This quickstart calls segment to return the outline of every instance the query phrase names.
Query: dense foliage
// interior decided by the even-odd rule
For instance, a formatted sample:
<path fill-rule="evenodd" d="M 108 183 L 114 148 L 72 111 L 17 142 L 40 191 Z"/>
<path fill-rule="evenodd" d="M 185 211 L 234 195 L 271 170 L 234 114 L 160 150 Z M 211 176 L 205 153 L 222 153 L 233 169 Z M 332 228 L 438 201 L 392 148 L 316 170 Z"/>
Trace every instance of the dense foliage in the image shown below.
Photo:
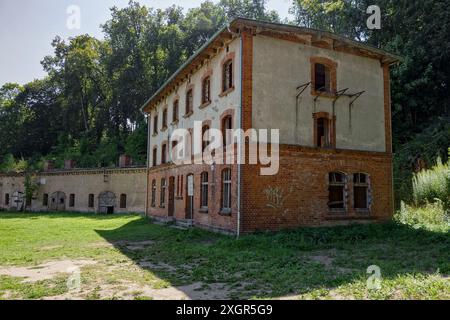
<path fill-rule="evenodd" d="M 21 86 L 9 83 L 0 88 L 0 169 L 4 171 L 38 167 L 43 159 L 52 158 L 60 165 L 67 158 L 76 159 L 78 166 L 89 167 L 115 164 L 120 153 L 129 153 L 137 163 L 144 163 L 146 150 L 146 123 L 138 108 L 172 73 L 223 24 L 232 17 L 241 16 L 272 21 L 280 21 L 278 13 L 267 10 L 266 0 L 222 0 L 215 3 L 206 0 L 200 7 L 183 12 L 182 8 L 175 6 L 162 10 L 151 9 L 132 0 L 125 9 L 111 8 L 111 18 L 102 26 L 105 39 L 100 41 L 86 34 L 67 40 L 56 37 L 53 42 L 54 54 L 43 59 L 42 64 L 49 76 Z M 392 90 L 395 163 L 395 186 L 400 198 L 411 198 L 413 168 L 419 160 L 431 167 L 438 156 L 446 160 L 450 139 L 450 34 L 450 11 L 445 0 L 377 0 L 382 12 L 382 29 L 370 31 L 366 26 L 367 8 L 373 2 L 366 0 L 294 0 L 291 9 L 294 19 L 284 22 L 332 31 L 370 44 L 403 56 L 403 63 L 393 69 Z"/>

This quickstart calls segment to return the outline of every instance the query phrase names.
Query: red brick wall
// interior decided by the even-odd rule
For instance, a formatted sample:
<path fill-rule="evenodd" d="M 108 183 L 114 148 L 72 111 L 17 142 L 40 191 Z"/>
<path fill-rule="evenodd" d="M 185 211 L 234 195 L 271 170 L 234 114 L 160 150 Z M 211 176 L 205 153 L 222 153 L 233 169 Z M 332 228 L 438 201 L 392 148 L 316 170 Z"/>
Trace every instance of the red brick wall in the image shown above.
<path fill-rule="evenodd" d="M 224 215 L 220 213 L 221 209 L 221 193 L 222 187 L 221 180 L 222 170 L 227 167 L 232 169 L 232 181 L 237 181 L 237 166 L 216 165 L 213 173 L 210 165 L 192 165 L 179 166 L 168 165 L 149 170 L 149 174 L 148 211 L 148 215 L 165 219 L 168 218 L 169 180 L 171 176 L 175 177 L 175 188 L 177 188 L 177 177 L 183 175 L 182 197 L 177 197 L 177 190 L 175 192 L 175 210 L 174 217 L 177 221 L 186 219 L 187 176 L 194 173 L 194 205 L 193 216 L 194 224 L 203 228 L 219 230 L 235 233 L 236 229 L 237 213 L 237 185 L 233 183 L 231 188 L 232 200 L 232 210 L 231 215 Z M 200 185 L 201 173 L 205 171 L 208 172 L 209 185 L 208 196 L 208 213 L 200 212 Z M 160 207 L 161 178 L 166 178 L 166 203 L 164 208 Z M 152 179 L 156 179 L 156 207 L 151 206 Z"/>
<path fill-rule="evenodd" d="M 393 212 L 392 201 L 392 161 L 391 156 L 381 153 L 323 150 L 293 146 L 280 146 L 280 172 L 274 176 L 260 176 L 258 166 L 246 166 L 246 174 L 244 178 L 242 209 L 242 232 L 288 229 L 303 226 L 318 226 L 342 224 L 358 221 L 385 221 L 391 218 Z M 346 214 L 331 214 L 328 208 L 328 173 L 334 171 L 345 172 L 348 176 L 348 196 L 347 203 L 348 209 Z M 369 174 L 371 182 L 372 206 L 369 214 L 356 213 L 352 206 L 352 174 L 359 172 Z M 277 196 L 272 198 L 264 192 L 269 192 Z"/>

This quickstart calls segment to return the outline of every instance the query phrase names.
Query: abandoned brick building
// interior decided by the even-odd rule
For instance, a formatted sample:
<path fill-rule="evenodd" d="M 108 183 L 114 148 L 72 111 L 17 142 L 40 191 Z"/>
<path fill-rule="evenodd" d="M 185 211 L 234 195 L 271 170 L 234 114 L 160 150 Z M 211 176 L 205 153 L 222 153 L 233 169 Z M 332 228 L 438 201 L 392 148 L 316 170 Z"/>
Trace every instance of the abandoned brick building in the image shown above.
<path fill-rule="evenodd" d="M 329 33 L 310 29 L 237 18 L 217 33 L 192 56 L 142 107 L 148 118 L 149 128 L 148 140 L 147 215 L 157 219 L 195 225 L 201 227 L 233 233 L 241 233 L 298 227 L 343 224 L 354 222 L 385 221 L 392 216 L 393 206 L 390 87 L 390 66 L 398 61 L 398 57 L 372 47 Z M 192 130 L 195 122 L 202 122 L 202 132 L 212 128 L 223 130 L 237 128 L 280 129 L 278 174 L 265 176 L 260 174 L 261 165 L 243 164 L 175 164 L 172 160 L 171 133 L 180 128 Z"/>
<path fill-rule="evenodd" d="M 144 212 L 155 219 L 180 223 L 235 234 L 266 230 L 277 230 L 302 226 L 317 226 L 388 220 L 393 214 L 390 88 L 390 66 L 398 62 L 398 57 L 372 47 L 329 33 L 310 29 L 237 18 L 220 30 L 191 57 L 142 107 L 149 123 L 147 167 L 130 167 L 129 159 L 121 159 L 119 168 L 75 169 L 69 160 L 64 171 L 50 168 L 35 174 L 41 187 L 29 205 L 32 210 L 58 210 L 92 212 Z M 273 175 L 260 175 L 264 164 L 231 163 L 178 164 L 173 161 L 171 134 L 181 128 L 192 130 L 199 121 L 202 133 L 214 128 L 224 132 L 229 129 L 279 129 L 279 171 Z M 2 174 L 0 178 L 0 209 L 20 208 L 24 203 L 24 174 Z M 225 135 L 223 143 L 234 147 L 235 142 Z"/>

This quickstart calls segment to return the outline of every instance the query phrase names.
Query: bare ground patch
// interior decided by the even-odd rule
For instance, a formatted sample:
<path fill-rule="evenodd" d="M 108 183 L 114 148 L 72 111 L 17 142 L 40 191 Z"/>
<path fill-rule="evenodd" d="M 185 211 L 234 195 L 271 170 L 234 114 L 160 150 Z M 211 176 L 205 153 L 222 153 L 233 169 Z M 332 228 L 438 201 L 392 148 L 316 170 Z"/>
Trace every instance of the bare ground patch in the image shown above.
<path fill-rule="evenodd" d="M 91 260 L 62 260 L 60 261 L 53 261 L 42 264 L 37 266 L 21 267 L 0 267 L 0 275 L 15 277 L 24 278 L 23 282 L 35 282 L 44 280 L 48 280 L 53 278 L 59 274 L 64 273 L 69 273 L 73 272 L 73 268 L 77 267 L 79 268 L 88 265 L 96 264 L 98 262 Z"/>

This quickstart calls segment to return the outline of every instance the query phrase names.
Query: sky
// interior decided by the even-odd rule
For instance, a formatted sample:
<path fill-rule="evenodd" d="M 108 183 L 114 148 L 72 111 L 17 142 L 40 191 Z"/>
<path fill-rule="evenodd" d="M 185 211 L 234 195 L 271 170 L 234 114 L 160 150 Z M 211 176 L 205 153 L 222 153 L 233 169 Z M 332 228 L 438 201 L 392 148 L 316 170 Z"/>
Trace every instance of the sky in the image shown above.
<path fill-rule="evenodd" d="M 46 55 L 52 54 L 51 42 L 57 34 L 64 39 L 86 33 L 101 39 L 103 35 L 99 26 L 110 18 L 110 7 L 115 6 L 122 8 L 128 4 L 128 0 L 0 0 L 0 86 L 8 82 L 23 84 L 46 76 L 40 63 Z M 187 9 L 199 6 L 202 0 L 137 0 L 142 4 L 155 8 L 166 8 L 174 4 L 181 6 Z M 282 18 L 289 17 L 288 10 L 292 0 L 268 0 L 269 9 L 276 10 Z M 67 22 L 73 12 L 67 12 L 73 4 L 80 8 L 80 29 L 71 29 L 67 28 Z"/>

